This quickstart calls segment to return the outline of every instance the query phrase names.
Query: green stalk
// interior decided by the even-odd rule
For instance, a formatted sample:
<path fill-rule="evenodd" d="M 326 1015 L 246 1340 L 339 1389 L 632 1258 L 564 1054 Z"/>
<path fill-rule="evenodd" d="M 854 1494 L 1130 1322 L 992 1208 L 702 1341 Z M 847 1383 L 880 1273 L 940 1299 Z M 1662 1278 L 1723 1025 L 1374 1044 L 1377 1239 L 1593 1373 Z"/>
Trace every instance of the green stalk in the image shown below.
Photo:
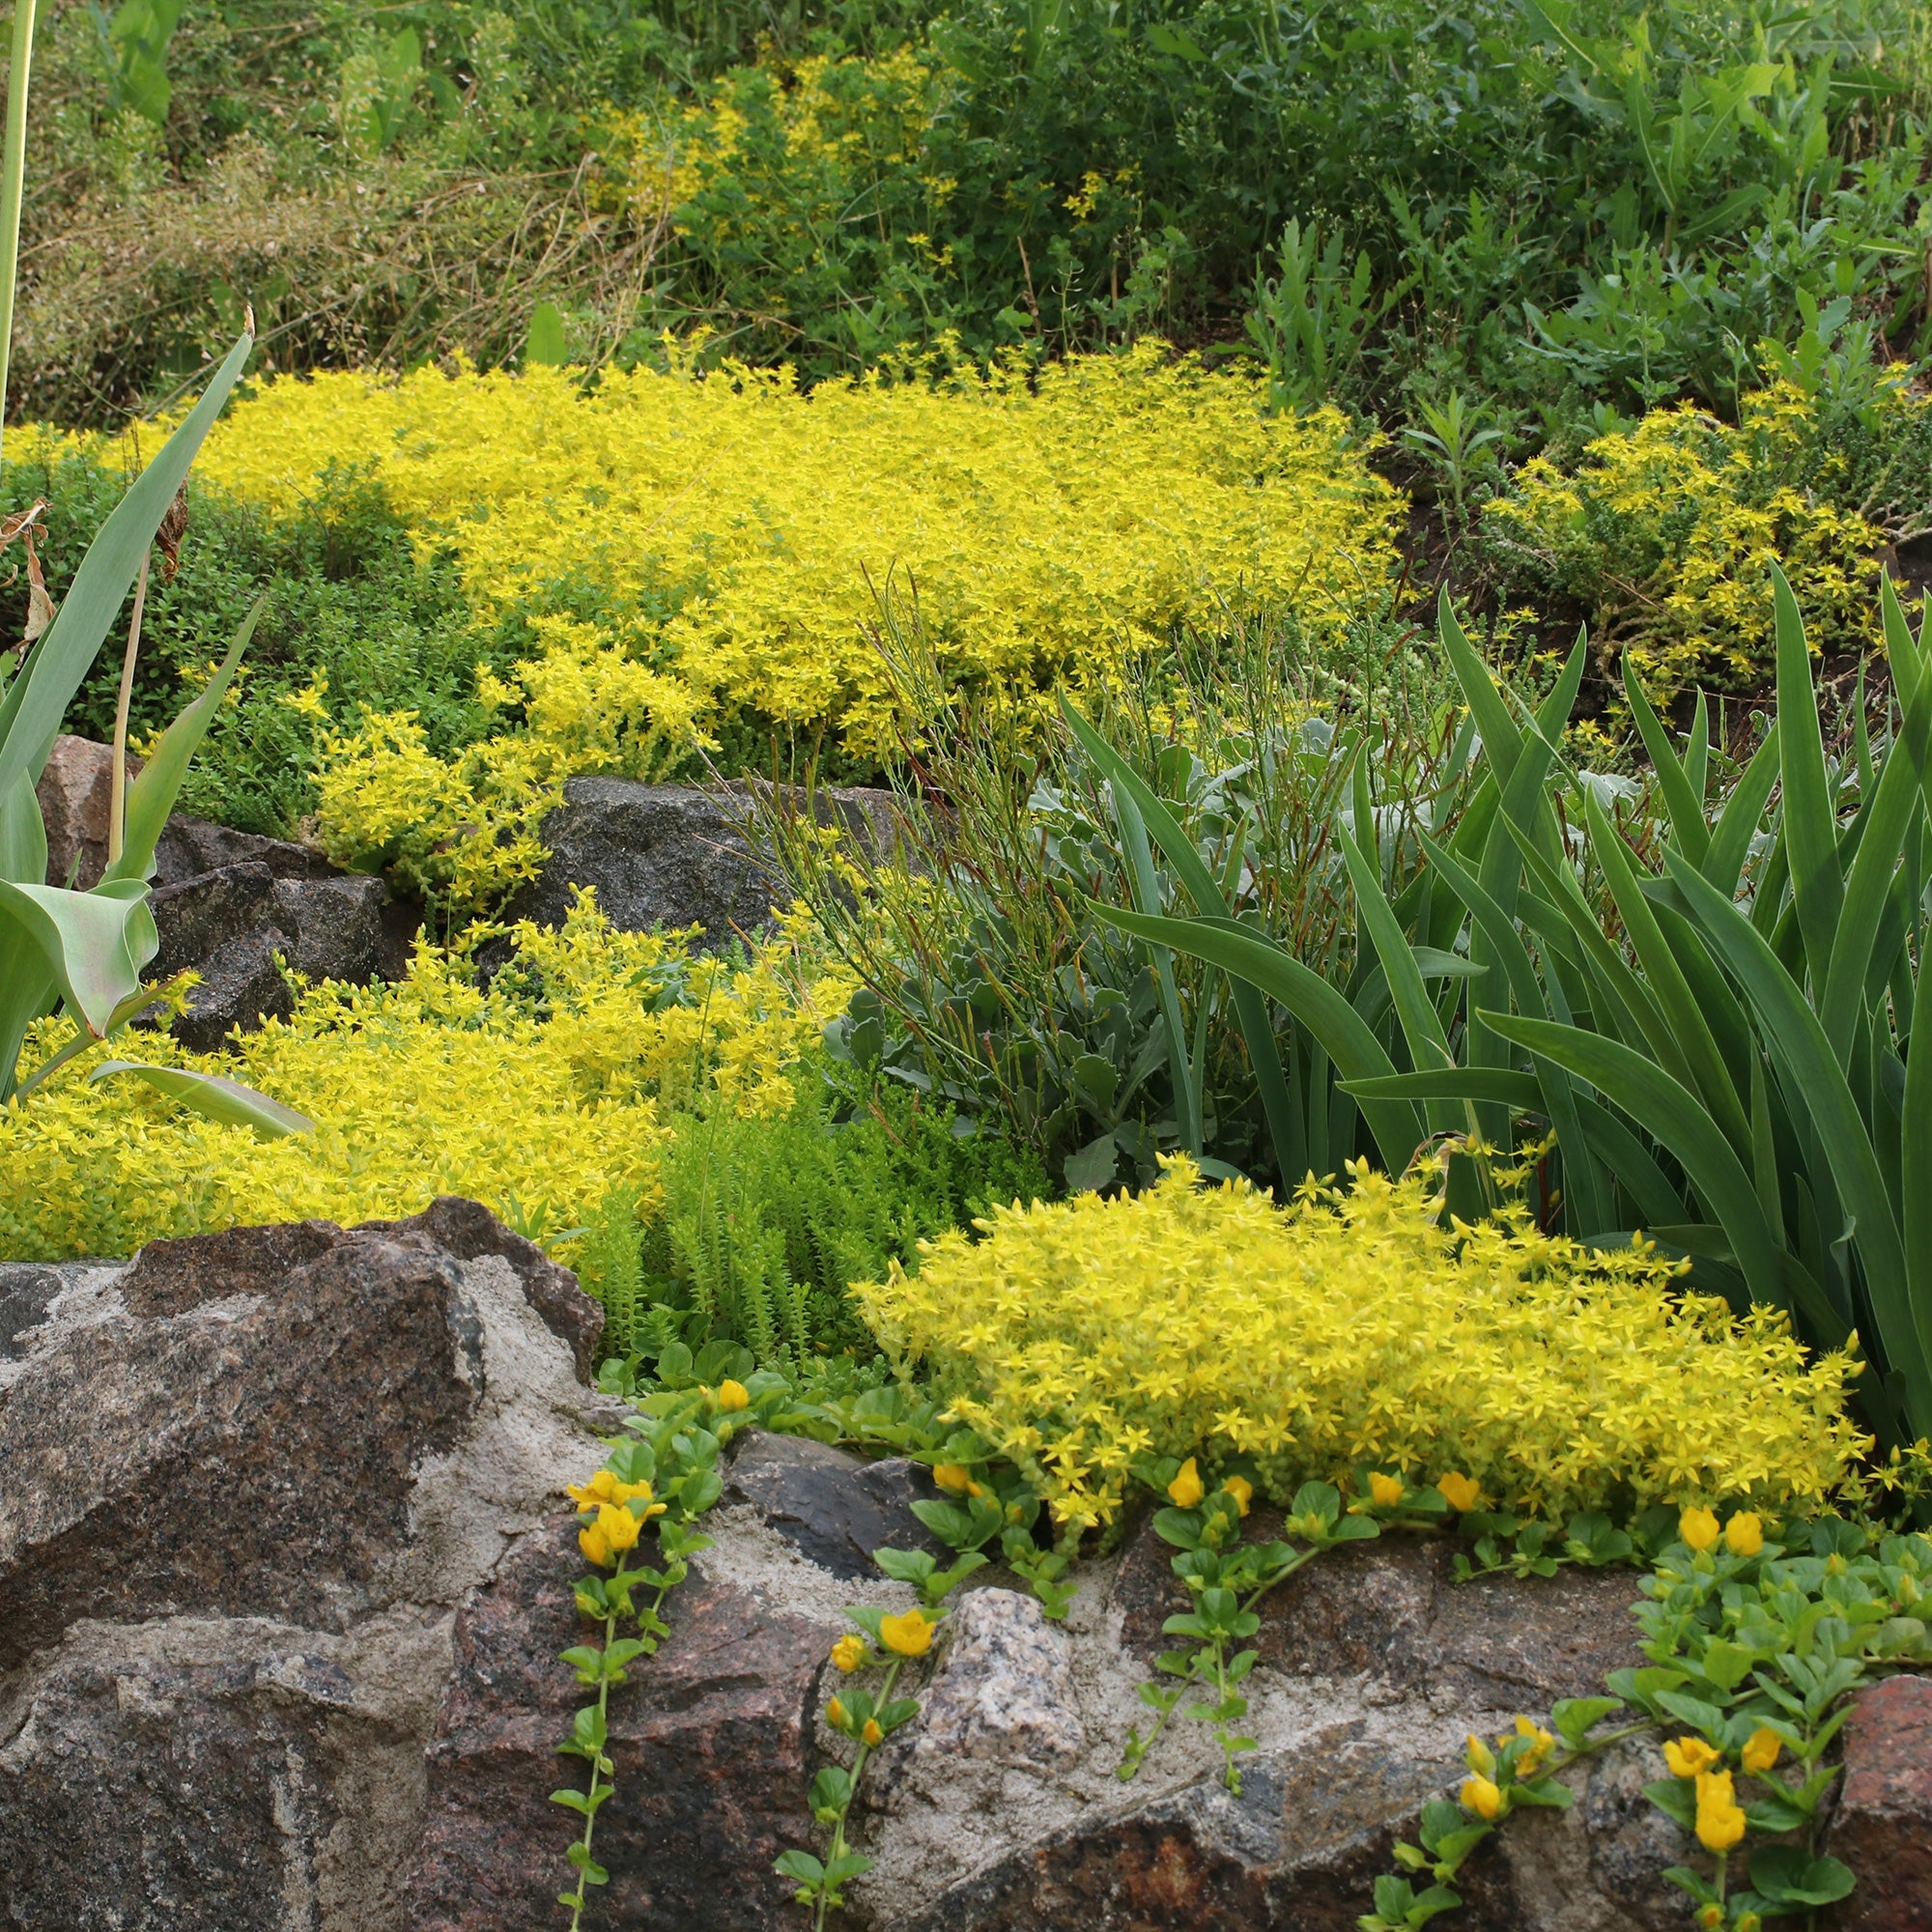
<path fill-rule="evenodd" d="M 38 0 L 15 0 L 5 134 L 4 174 L 0 174 L 0 431 L 4 426 L 14 316 L 23 188 L 26 124 L 33 39 Z"/>
<path fill-rule="evenodd" d="M 848 1799 L 838 1820 L 826 1861 L 829 1868 L 847 1853 L 846 1825 L 850 1810 L 857 1800 L 862 1777 L 873 1748 L 861 1740 L 852 1769 Z M 881 1708 L 890 1701 L 904 1660 L 895 1655 L 888 1668 L 874 1708 Z M 824 1932 L 832 1887 L 829 1882 L 819 1890 L 813 1920 L 813 1932 Z"/>
<path fill-rule="evenodd" d="M 585 1816 L 582 1835 L 580 1841 L 587 1858 L 591 1850 L 597 1802 L 600 1796 L 600 1782 L 606 1792 L 615 1787 L 602 1778 L 600 1757 L 609 1755 L 604 1746 L 599 1746 L 599 1754 L 592 1757 L 589 1798 L 591 1808 Z M 589 1892 L 589 1883 L 583 1869 L 579 1868 L 575 1889 L 576 1902 L 572 1909 L 569 1932 L 579 1932 Z M 608 1611 L 605 1621 L 603 1649 L 607 1650 L 614 1640 L 618 1612 L 614 1606 Z M 599 1686 L 598 1708 L 600 1718 L 608 1721 L 610 1678 L 604 1674 Z M 621 1553 L 618 1558 L 619 1569 L 613 1581 L 620 1581 L 624 1574 Z"/>

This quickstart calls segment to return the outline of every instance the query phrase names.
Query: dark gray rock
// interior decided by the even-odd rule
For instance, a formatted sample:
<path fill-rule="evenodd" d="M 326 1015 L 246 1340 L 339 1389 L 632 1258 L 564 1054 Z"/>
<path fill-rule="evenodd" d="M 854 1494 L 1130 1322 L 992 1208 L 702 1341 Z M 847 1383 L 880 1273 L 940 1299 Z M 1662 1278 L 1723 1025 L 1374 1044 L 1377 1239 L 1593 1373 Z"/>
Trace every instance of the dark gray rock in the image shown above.
<path fill-rule="evenodd" d="M 311 846 L 239 831 L 179 812 L 170 817 L 156 844 L 156 886 L 172 886 L 204 873 L 242 864 L 263 865 L 277 879 L 309 880 L 343 876 L 341 870 Z"/>
<path fill-rule="evenodd" d="M 811 1562 L 841 1579 L 871 1579 L 880 1575 L 870 1555 L 876 1548 L 924 1549 L 942 1558 L 949 1552 L 923 1526 L 909 1506 L 918 1497 L 938 1495 L 923 1468 L 902 1458 L 869 1462 L 849 1452 L 803 1437 L 758 1434 L 741 1439 L 727 1479 L 726 1499 L 753 1505 L 767 1525 Z"/>
<path fill-rule="evenodd" d="M 790 892 L 741 829 L 753 816 L 753 787 L 742 783 L 709 787 L 645 783 L 616 778 L 576 778 L 565 782 L 563 803 L 545 817 L 539 834 L 550 855 L 539 876 L 512 898 L 507 917 L 561 925 L 581 887 L 594 887 L 601 911 L 621 930 L 698 927 L 703 948 L 721 950 L 740 934 L 754 938 L 771 930 L 774 905 L 789 902 Z M 890 793 L 863 788 L 834 788 L 817 793 L 815 807 L 824 822 L 838 822 L 877 851 L 895 838 L 895 808 Z"/>
<path fill-rule="evenodd" d="M 293 997 L 277 960 L 311 981 L 326 980 L 361 983 L 403 977 L 421 908 L 393 898 L 381 879 L 356 874 L 291 875 L 276 871 L 270 858 L 250 856 L 155 889 L 151 901 L 161 945 L 148 974 L 155 980 L 192 967 L 202 978 L 171 1030 L 194 1051 L 214 1051 L 237 1026 L 246 1030 L 293 1011 Z"/>

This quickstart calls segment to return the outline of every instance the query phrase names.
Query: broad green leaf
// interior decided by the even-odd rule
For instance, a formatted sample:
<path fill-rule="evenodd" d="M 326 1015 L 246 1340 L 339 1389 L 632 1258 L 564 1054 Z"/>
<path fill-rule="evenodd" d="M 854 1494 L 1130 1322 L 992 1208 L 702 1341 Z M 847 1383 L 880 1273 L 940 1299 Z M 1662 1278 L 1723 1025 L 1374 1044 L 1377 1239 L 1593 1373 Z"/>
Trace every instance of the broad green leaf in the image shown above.
<path fill-rule="evenodd" d="M 1886 1352 L 1918 1391 L 1918 1404 L 1932 1403 L 1932 1381 L 1926 1370 L 1932 1359 L 1932 1292 L 1915 1297 L 1906 1273 L 1903 1244 L 1868 1132 L 1819 1019 L 1765 941 L 1734 905 L 1681 861 L 1668 854 L 1665 862 L 1698 923 L 1748 1000 L 1793 1075 L 1815 1127 L 1825 1159 L 1856 1231 L 1856 1242 Z"/>
<path fill-rule="evenodd" d="M 1090 900 L 1094 916 L 1141 937 L 1156 940 L 1246 980 L 1293 1014 L 1320 1041 L 1339 1070 L 1348 1078 L 1367 1078 L 1396 1070 L 1376 1036 L 1338 989 L 1271 943 L 1229 921 L 1179 921 L 1128 914 Z M 1362 1108 L 1385 1163 L 1393 1173 L 1405 1172 L 1426 1136 L 1420 1114 L 1407 1103 L 1372 1102 Z"/>
<path fill-rule="evenodd" d="M 1693 790 L 1688 771 L 1681 763 L 1628 655 L 1623 666 L 1625 688 L 1631 710 L 1662 791 L 1674 843 L 1694 864 L 1702 864 L 1710 842 L 1710 831 L 1705 819 L 1701 790 Z"/>
<path fill-rule="evenodd" d="M 52 887 L 0 882 L 0 917 L 31 937 L 69 1009 L 97 1038 L 104 1037 L 118 1007 L 140 989 L 140 972 L 159 947 L 144 883 L 118 880 L 82 894 Z"/>
<path fill-rule="evenodd" d="M 1385 896 L 1378 871 L 1346 827 L 1337 826 L 1336 833 L 1356 896 L 1357 914 L 1387 978 L 1398 1017 L 1413 1062 L 1418 1068 L 1455 1065 L 1435 1006 L 1429 998 L 1420 970 Z M 1450 1114 L 1430 1114 L 1432 1131 L 1457 1124 Z"/>
<path fill-rule="evenodd" d="M 1662 1017 L 1670 1031 L 1677 1058 L 1733 1149 L 1742 1153 L 1750 1146 L 1748 1119 L 1706 1018 L 1640 888 L 1627 846 L 1593 796 L 1585 795 L 1584 810 L 1592 853 L 1601 867 Z"/>
<path fill-rule="evenodd" d="M 1558 1062 L 1613 1100 L 1681 1162 L 1702 1201 L 1725 1230 L 1754 1299 L 1784 1305 L 1785 1295 L 1779 1250 L 1766 1224 L 1748 1175 L 1719 1129 L 1694 1094 L 1660 1067 L 1621 1042 L 1554 1024 L 1494 1014 L 1484 1017 L 1496 1031 L 1531 1052 Z M 1820 1312 L 1836 1326 L 1828 1303 Z M 1843 1340 L 1841 1328 L 1830 1341 L 1833 1347 Z"/>
<path fill-rule="evenodd" d="M 109 1060 L 91 1071 L 90 1084 L 127 1073 L 221 1124 L 250 1127 L 264 1140 L 313 1132 L 314 1122 L 301 1114 L 242 1084 L 223 1076 L 208 1074 L 189 1069 Z"/>
<path fill-rule="evenodd" d="M 1094 727 L 1063 697 L 1062 712 L 1069 730 L 1115 788 L 1133 800 L 1148 830 L 1201 914 L 1229 918 L 1229 906 L 1221 890 L 1187 835 L 1166 806 Z M 1251 983 L 1237 978 L 1233 980 L 1236 1014 L 1264 1104 L 1280 1173 L 1287 1181 L 1308 1172 L 1306 1142 L 1300 1113 L 1290 1094 L 1266 1001 Z"/>
<path fill-rule="evenodd" d="M 0 702 L 0 798 L 26 773 L 38 777 L 33 761 L 45 755 L 70 701 L 90 669 L 166 513 L 253 347 L 253 335 L 244 334 L 235 345 L 195 406 L 100 527 L 80 564 L 56 615 Z"/>
<path fill-rule="evenodd" d="M 1724 800 L 1700 869 L 1715 887 L 1729 895 L 1735 893 L 1768 800 L 1778 776 L 1780 753 L 1776 722 Z"/>

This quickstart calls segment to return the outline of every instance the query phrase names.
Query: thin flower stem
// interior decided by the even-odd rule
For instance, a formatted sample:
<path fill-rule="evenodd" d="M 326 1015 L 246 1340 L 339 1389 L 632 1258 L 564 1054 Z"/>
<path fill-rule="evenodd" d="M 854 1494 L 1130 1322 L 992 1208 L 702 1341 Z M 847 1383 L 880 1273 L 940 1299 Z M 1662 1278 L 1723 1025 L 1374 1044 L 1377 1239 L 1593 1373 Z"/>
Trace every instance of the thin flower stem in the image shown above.
<path fill-rule="evenodd" d="M 862 1776 L 873 1750 L 861 1740 L 852 1769 L 850 1792 L 846 1804 L 839 1814 L 826 1861 L 828 1870 L 847 1852 L 845 1828 L 852 1804 L 857 1802 Z M 877 1702 L 880 1708 L 889 1702 L 904 1660 L 895 1655 L 888 1667 Z M 823 1932 L 832 1886 L 829 1881 L 819 1889 L 813 1922 L 813 1932 Z"/>
<path fill-rule="evenodd" d="M 601 1720 L 598 1735 L 605 1740 L 591 1759 L 590 1803 L 581 1842 L 587 1860 L 591 1849 L 603 1762 L 608 1755 L 606 1726 Z M 588 1894 L 588 1883 L 584 1868 L 580 1868 L 569 1932 L 578 1932 Z M 606 1615 L 603 1647 L 606 1651 L 614 1640 L 617 1613 L 614 1608 Z M 600 1683 L 598 1708 L 600 1720 L 607 1719 L 610 1681 L 606 1675 Z"/>
<path fill-rule="evenodd" d="M 144 550 L 136 577 L 131 614 L 118 696 L 112 753 L 110 805 L 107 834 L 107 861 L 110 866 L 120 860 L 125 842 L 125 813 L 127 780 L 127 742 L 131 691 L 140 640 L 150 565 L 149 554 Z"/>

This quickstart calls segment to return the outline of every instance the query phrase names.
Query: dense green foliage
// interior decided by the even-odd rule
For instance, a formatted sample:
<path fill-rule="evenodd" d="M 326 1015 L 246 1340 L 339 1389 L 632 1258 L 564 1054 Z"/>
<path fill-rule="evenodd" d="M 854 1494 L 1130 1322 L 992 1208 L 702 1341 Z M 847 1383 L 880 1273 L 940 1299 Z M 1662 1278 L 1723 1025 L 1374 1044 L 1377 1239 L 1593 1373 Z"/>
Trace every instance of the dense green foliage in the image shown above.
<path fill-rule="evenodd" d="M 990 1134 L 962 1134 L 953 1109 L 924 1104 L 902 1088 L 827 1087 L 810 1067 L 800 1075 L 801 1102 L 789 1115 L 738 1115 L 724 1109 L 678 1119 L 658 1172 L 663 1200 L 639 1222 L 635 1193 L 608 1197 L 584 1237 L 580 1274 L 607 1310 L 605 1354 L 656 1356 L 674 1341 L 694 1350 L 724 1339 L 747 1345 L 760 1364 L 800 1367 L 811 1355 L 846 1351 L 869 1359 L 873 1343 L 845 1291 L 850 1282 L 883 1276 L 895 1261 L 917 1269 L 920 1244 L 1007 1203 L 1048 1194 L 1045 1174 L 1027 1151 Z"/>
<path fill-rule="evenodd" d="M 1425 412 L 1465 387 L 1502 399 L 1490 421 L 1541 438 L 1601 404 L 1626 411 L 1684 391 L 1728 407 L 1762 366 L 1760 344 L 1924 348 L 1924 18 L 1907 0 L 1838 0 L 1791 11 L 1700 0 L 1639 15 L 1605 1 L 1469 0 L 1451 11 L 1397 0 L 1304 10 L 1249 0 L 756 8 L 668 2 L 652 10 L 525 0 L 498 14 L 440 3 L 367 12 L 237 0 L 215 14 L 189 10 L 158 54 L 159 95 L 112 64 L 87 9 L 58 15 L 44 71 L 60 100 L 22 341 L 29 411 L 71 417 L 171 389 L 244 298 L 258 305 L 270 367 L 466 351 L 490 361 L 522 354 L 539 301 L 555 305 L 530 347 L 592 360 L 648 355 L 661 328 L 708 325 L 733 352 L 828 374 L 954 336 L 970 352 L 1107 345 L 1149 330 L 1243 345 L 1267 358 L 1286 399 L 1333 387 L 1441 436 Z"/>

